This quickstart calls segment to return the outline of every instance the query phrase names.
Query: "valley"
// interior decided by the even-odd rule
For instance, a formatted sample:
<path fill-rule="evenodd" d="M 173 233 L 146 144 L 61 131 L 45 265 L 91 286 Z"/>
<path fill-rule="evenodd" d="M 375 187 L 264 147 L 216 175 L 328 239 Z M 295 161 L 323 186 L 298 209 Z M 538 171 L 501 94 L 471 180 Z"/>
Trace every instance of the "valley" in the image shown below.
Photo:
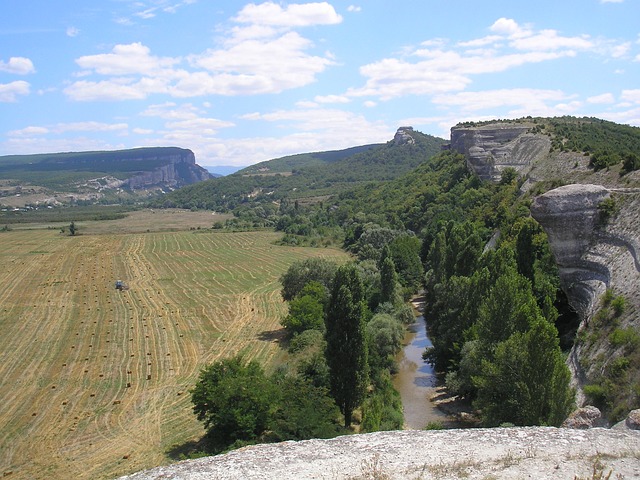
<path fill-rule="evenodd" d="M 171 461 L 171 451 L 202 436 L 203 428 L 192 413 L 189 391 L 204 364 L 242 352 L 272 369 L 282 352 L 278 345 L 281 317 L 287 309 L 280 296 L 278 278 L 293 261 L 311 257 L 344 258 L 345 254 L 339 250 L 282 247 L 273 244 L 281 235 L 273 232 L 217 233 L 190 230 L 141 233 L 89 233 L 96 226 L 85 225 L 77 237 L 62 235 L 58 229 L 16 230 L 0 233 L 0 278 L 5 287 L 0 294 L 0 446 L 0 465 L 13 478 L 109 478 Z M 119 292 L 113 287 L 118 278 L 127 284 L 130 290 Z"/>

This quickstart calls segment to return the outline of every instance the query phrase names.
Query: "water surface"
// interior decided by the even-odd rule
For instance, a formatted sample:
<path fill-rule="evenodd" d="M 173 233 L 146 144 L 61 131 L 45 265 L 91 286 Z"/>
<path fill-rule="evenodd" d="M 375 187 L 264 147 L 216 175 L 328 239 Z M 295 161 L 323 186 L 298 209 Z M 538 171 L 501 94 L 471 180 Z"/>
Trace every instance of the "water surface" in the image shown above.
<path fill-rule="evenodd" d="M 448 417 L 431 403 L 430 397 L 434 395 L 437 381 L 433 367 L 422 359 L 422 355 L 426 348 L 432 345 L 427 335 L 425 322 L 423 316 L 418 316 L 414 324 L 409 326 L 409 332 L 405 338 L 405 346 L 397 358 L 399 370 L 393 379 L 393 384 L 401 395 L 404 411 L 405 427 L 409 429 L 423 429 L 429 422 L 437 422 L 446 425 Z"/>

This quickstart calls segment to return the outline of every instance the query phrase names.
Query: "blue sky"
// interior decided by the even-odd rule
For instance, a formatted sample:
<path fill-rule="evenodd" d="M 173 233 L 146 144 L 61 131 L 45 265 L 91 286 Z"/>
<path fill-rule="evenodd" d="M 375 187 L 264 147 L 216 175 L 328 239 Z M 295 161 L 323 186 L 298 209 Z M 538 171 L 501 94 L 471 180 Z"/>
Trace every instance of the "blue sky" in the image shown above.
<path fill-rule="evenodd" d="M 410 125 L 425 133 L 448 138 L 450 128 L 460 121 L 531 116 L 588 115 L 640 127 L 640 0 L 444 0 L 289 2 L 259 2 L 200 0 L 85 0 L 81 2 L 41 0 L 3 0 L 0 6 L 0 155 L 127 148 L 170 145 L 193 149 L 200 165 L 247 165 L 288 154 L 337 149 L 390 140 L 399 125 Z"/>

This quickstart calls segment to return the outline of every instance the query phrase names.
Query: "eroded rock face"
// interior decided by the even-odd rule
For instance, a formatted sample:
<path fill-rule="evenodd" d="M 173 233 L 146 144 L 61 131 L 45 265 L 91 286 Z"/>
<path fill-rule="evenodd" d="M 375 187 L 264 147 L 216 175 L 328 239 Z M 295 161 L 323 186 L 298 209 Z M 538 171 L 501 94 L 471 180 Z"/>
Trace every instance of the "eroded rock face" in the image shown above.
<path fill-rule="evenodd" d="M 640 431 L 598 429 L 584 430 L 562 429 L 550 427 L 530 427 L 526 428 L 509 428 L 425 431 L 397 431 L 345 436 L 327 440 L 312 440 L 260 445 L 247 447 L 222 455 L 183 462 L 142 472 L 124 478 L 131 480 L 157 480 L 170 478 L 175 480 L 234 479 L 297 479 L 422 479 L 427 478 L 450 479 L 483 479 L 487 478 L 506 479 L 522 478 L 555 479 L 592 478 L 595 462 L 600 461 L 606 475 L 611 471 L 611 478 L 632 478 L 638 474 L 639 464 L 635 453 L 640 451 Z"/>
<path fill-rule="evenodd" d="M 166 161 L 166 164 L 151 171 L 145 171 L 126 180 L 126 186 L 132 189 L 136 189 L 159 185 L 173 187 L 178 187 L 209 179 L 211 176 L 206 169 L 196 164 L 195 156 L 191 150 L 181 149 L 179 154 L 167 155 L 159 158 L 153 156 L 153 161 L 158 159 Z M 131 160 L 132 162 L 149 160 L 149 157 Z"/>
<path fill-rule="evenodd" d="M 551 146 L 550 138 L 545 135 L 527 133 L 531 126 L 525 124 L 497 123 L 479 127 L 452 127 L 451 132 L 451 149 L 465 155 L 469 167 L 483 180 L 498 181 L 503 170 L 508 167 L 514 168 L 519 174 L 524 175 L 529 171 L 533 162 L 540 157 L 548 154 Z"/>
<path fill-rule="evenodd" d="M 549 239 L 550 246 L 558 266 L 561 284 L 571 304 L 583 318 L 591 312 L 594 299 L 604 291 L 610 282 L 610 272 L 606 262 L 591 258 L 587 254 L 594 241 L 596 227 L 598 220 L 598 206 L 602 201 L 610 196 L 609 190 L 599 185 L 584 185 L 576 184 L 561 187 L 550 191 L 536 198 L 531 207 L 532 216 L 541 224 Z"/>
<path fill-rule="evenodd" d="M 640 297 L 637 292 L 640 281 L 640 265 L 638 254 L 640 247 L 640 189 L 610 189 L 597 185 L 580 185 L 576 184 L 554 189 L 536 198 L 531 206 L 531 213 L 548 235 L 550 246 L 558 266 L 561 285 L 571 305 L 578 313 L 581 321 L 580 328 L 590 332 L 591 339 L 589 347 L 583 342 L 575 342 L 567 360 L 573 376 L 573 385 L 577 387 L 577 401 L 579 405 L 586 401 L 580 386 L 597 380 L 602 374 L 602 362 L 597 359 L 609 359 L 620 353 L 611 345 L 606 334 L 598 335 L 599 327 L 590 323 L 601 306 L 600 296 L 609 288 L 617 295 L 625 298 L 627 313 L 616 320 L 621 328 L 637 328 L 636 316 L 632 313 L 640 310 Z M 607 198 L 611 198 L 619 212 L 605 223 L 598 220 L 598 205 Z"/>

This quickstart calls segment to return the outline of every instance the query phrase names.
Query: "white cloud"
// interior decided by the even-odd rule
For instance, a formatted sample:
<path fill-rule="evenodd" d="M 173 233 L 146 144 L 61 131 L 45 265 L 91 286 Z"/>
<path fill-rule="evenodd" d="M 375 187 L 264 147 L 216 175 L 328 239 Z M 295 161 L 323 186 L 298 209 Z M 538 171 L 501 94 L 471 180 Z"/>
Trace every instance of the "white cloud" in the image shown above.
<path fill-rule="evenodd" d="M 80 34 L 80 30 L 75 27 L 71 26 L 66 29 L 66 35 L 73 38 L 74 37 L 78 36 Z"/>
<path fill-rule="evenodd" d="M 272 2 L 267 2 L 257 5 L 252 3 L 245 6 L 234 19 L 237 23 L 245 23 L 257 25 L 267 25 L 279 27 L 302 27 L 316 25 L 324 25 L 337 24 L 342 22 L 342 18 L 329 3 L 325 2 L 301 4 L 290 4 L 283 8 L 282 6 Z"/>
<path fill-rule="evenodd" d="M 22 129 L 12 131 L 8 132 L 8 136 L 13 137 L 28 137 L 38 135 L 43 135 L 48 134 L 50 130 L 48 128 L 39 126 L 29 126 Z"/>
<path fill-rule="evenodd" d="M 610 93 L 605 93 L 600 95 L 589 97 L 587 98 L 587 102 L 591 104 L 609 104 L 614 103 L 615 100 L 613 95 Z"/>
<path fill-rule="evenodd" d="M 64 93 L 73 100 L 78 101 L 109 101 L 138 100 L 145 99 L 148 95 L 156 93 L 168 93 L 167 81 L 163 79 L 153 79 L 146 77 L 136 82 L 129 78 L 119 78 L 95 82 L 89 81 L 79 81 L 72 84 L 64 89 Z"/>
<path fill-rule="evenodd" d="M 623 90 L 620 97 L 621 100 L 638 104 L 640 104 L 640 89 L 632 89 L 630 90 Z"/>
<path fill-rule="evenodd" d="M 13 137 L 31 137 L 40 135 L 55 134 L 62 134 L 70 132 L 120 132 L 128 130 L 128 124 L 124 123 L 116 123 L 112 124 L 94 121 L 88 121 L 84 122 L 78 122 L 60 123 L 49 126 L 31 126 L 9 132 L 9 135 Z"/>
<path fill-rule="evenodd" d="M 512 116 L 533 115 L 546 115 L 551 112 L 566 111 L 568 107 L 575 108 L 575 104 L 565 102 L 571 98 L 560 90 L 549 90 L 517 88 L 513 89 L 502 89 L 441 95 L 434 97 L 433 103 L 440 106 L 460 108 L 462 112 L 473 112 L 483 110 L 493 111 L 507 107 L 512 108 L 511 112 Z"/>
<path fill-rule="evenodd" d="M 346 8 L 348 12 L 357 13 L 362 11 L 362 8 L 359 6 L 354 5 L 350 5 Z"/>
<path fill-rule="evenodd" d="M 231 28 L 218 47 L 182 58 L 160 57 L 152 54 L 148 46 L 138 43 L 116 45 L 110 53 L 82 56 L 75 61 L 83 69 L 76 76 L 102 75 L 109 78 L 100 80 L 90 79 L 74 82 L 65 89 L 65 94 L 77 101 L 145 99 L 152 94 L 164 94 L 179 98 L 212 95 L 234 96 L 240 95 L 272 94 L 307 85 L 315 81 L 317 75 L 335 63 L 330 52 L 321 56 L 308 53 L 313 47 L 313 42 L 290 29 L 294 27 L 339 23 L 342 19 L 328 3 L 291 4 L 285 7 L 269 2 L 258 5 L 248 4 L 233 20 L 244 25 Z"/>
<path fill-rule="evenodd" d="M 166 57 L 162 58 L 150 55 L 150 48 L 138 42 L 133 44 L 117 45 L 113 48 L 111 53 L 84 56 L 77 59 L 76 62 L 81 68 L 94 71 L 99 74 L 104 75 L 123 75 L 142 74 L 151 75 L 163 73 L 179 62 L 179 59 Z"/>
<path fill-rule="evenodd" d="M 5 63 L 4 61 L 0 60 L 0 70 L 8 73 L 15 74 L 24 75 L 34 73 L 35 71 L 34 65 L 30 59 L 23 57 L 11 57 L 8 62 Z"/>
<path fill-rule="evenodd" d="M 521 50 L 538 51 L 545 51 L 563 49 L 570 49 L 585 50 L 592 49 L 595 45 L 587 35 L 576 37 L 564 37 L 559 35 L 557 31 L 553 30 L 542 30 L 534 35 L 528 35 L 512 39 L 511 45 L 517 49 Z"/>
<path fill-rule="evenodd" d="M 30 83 L 23 81 L 15 81 L 7 84 L 0 84 L 0 102 L 13 102 L 17 101 L 19 95 L 28 95 L 30 92 Z"/>
<path fill-rule="evenodd" d="M 351 102 L 348 97 L 341 95 L 327 95 L 323 96 L 317 96 L 313 99 L 318 103 L 324 104 L 337 103 L 341 103 L 343 104 Z"/>
<path fill-rule="evenodd" d="M 517 35 L 521 33 L 521 28 L 515 20 L 502 17 L 494 22 L 489 29 L 491 31 L 498 34 L 512 36 Z"/>
<path fill-rule="evenodd" d="M 600 0 L 600 3 L 606 4 L 607 3 L 622 3 L 625 1 L 623 0 Z"/>

